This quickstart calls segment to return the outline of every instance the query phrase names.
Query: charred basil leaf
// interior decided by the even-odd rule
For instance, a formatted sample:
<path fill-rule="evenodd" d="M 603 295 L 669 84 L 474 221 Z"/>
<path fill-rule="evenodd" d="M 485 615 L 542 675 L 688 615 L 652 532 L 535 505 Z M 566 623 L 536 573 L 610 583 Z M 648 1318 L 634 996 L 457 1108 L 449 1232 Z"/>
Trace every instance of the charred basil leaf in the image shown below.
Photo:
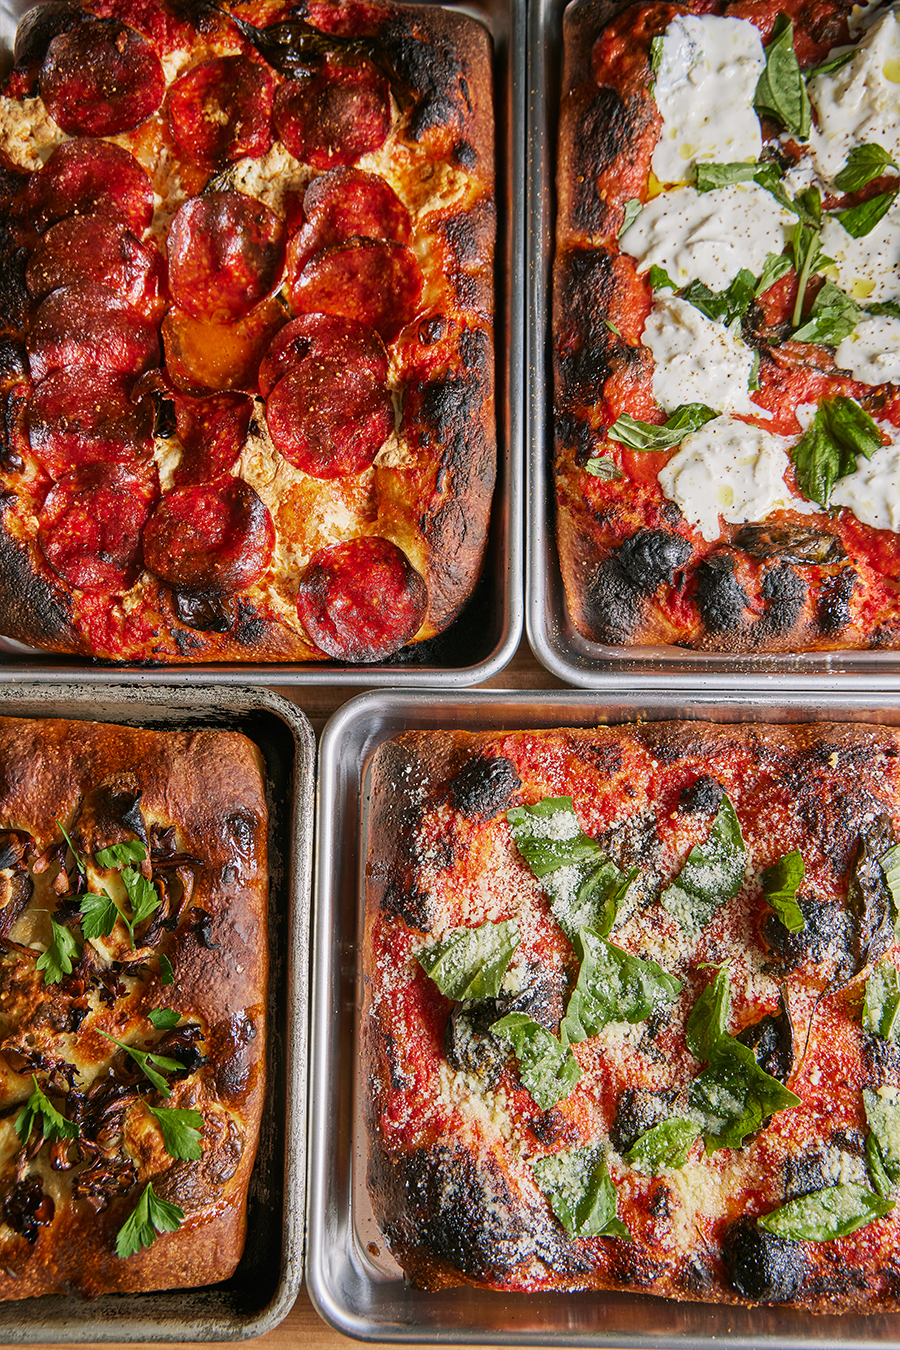
<path fill-rule="evenodd" d="M 656 451 L 668 449 L 678 444 L 689 434 L 697 430 L 709 421 L 719 416 L 718 412 L 702 404 L 685 404 L 676 408 L 664 424 L 658 425 L 638 420 L 625 413 L 619 415 L 615 422 L 606 430 L 607 437 L 617 441 L 636 451 Z"/>
<path fill-rule="evenodd" d="M 811 424 L 804 435 L 790 451 L 795 466 L 798 483 L 804 496 L 825 506 L 829 505 L 834 484 L 840 478 L 855 471 L 857 465 L 856 456 L 861 453 L 868 460 L 881 445 L 883 439 L 876 423 L 854 399 L 841 395 L 821 401 Z"/>
<path fill-rule="evenodd" d="M 421 950 L 416 956 L 417 961 L 446 997 L 458 1000 L 471 1000 L 497 997 L 513 953 L 521 940 L 516 921 L 507 920 L 497 923 L 488 922 L 475 928 L 456 928 L 437 943 Z"/>
<path fill-rule="evenodd" d="M 796 898 L 797 890 L 805 875 L 805 867 L 800 851 L 794 850 L 763 871 L 761 878 L 762 886 L 767 901 L 789 931 L 795 933 L 805 929 L 805 919 Z"/>
<path fill-rule="evenodd" d="M 605 1026 L 613 1022 L 626 1021 L 634 1024 L 645 1020 L 659 1008 L 672 1003 L 682 991 L 682 982 L 665 971 L 654 961 L 634 956 L 587 929 L 581 929 L 576 947 L 582 957 L 579 975 L 560 1028 L 560 1037 L 564 1044 L 577 1043 L 597 1034 Z"/>
<path fill-rule="evenodd" d="M 621 479 L 625 476 L 611 457 L 593 457 L 586 462 L 584 466 L 585 470 L 589 475 L 597 477 L 604 481 L 616 481 Z"/>
<path fill-rule="evenodd" d="M 865 143 L 854 146 L 850 151 L 845 165 L 834 179 L 835 185 L 842 192 L 851 193 L 859 191 L 884 172 L 887 167 L 897 169 L 897 165 L 889 153 L 876 143 Z"/>
<path fill-rule="evenodd" d="M 625 1162 L 637 1171 L 649 1175 L 656 1175 L 665 1168 L 679 1169 L 685 1166 L 692 1146 L 701 1133 L 699 1125 L 694 1121 L 679 1117 L 673 1117 L 652 1127 L 641 1135 L 624 1157 Z"/>
<path fill-rule="evenodd" d="M 493 1024 L 491 1031 L 493 1035 L 509 1042 L 518 1061 L 521 1080 L 541 1109 L 547 1110 L 572 1092 L 581 1076 L 581 1070 L 570 1048 L 525 1013 L 512 1012 Z"/>
<path fill-rule="evenodd" d="M 158 1235 L 177 1230 L 184 1218 L 184 1212 L 180 1207 L 157 1197 L 153 1189 L 152 1183 L 148 1181 L 134 1210 L 118 1232 L 116 1240 L 116 1251 L 119 1259 L 125 1259 L 143 1247 L 149 1247 Z"/>
<path fill-rule="evenodd" d="M 776 1079 L 760 1068 L 752 1049 L 726 1033 L 721 1036 L 711 1048 L 708 1066 L 692 1083 L 688 1095 L 688 1103 L 694 1116 L 702 1126 L 707 1154 L 719 1149 L 740 1147 L 745 1137 L 761 1128 L 765 1119 L 776 1112 L 800 1104 L 800 1099 Z"/>
<path fill-rule="evenodd" d="M 52 1104 L 38 1084 L 36 1076 L 32 1073 L 33 1091 L 25 1105 L 16 1117 L 14 1127 L 21 1142 L 25 1143 L 29 1140 L 36 1120 L 40 1116 L 42 1131 L 45 1139 L 49 1142 L 59 1139 L 75 1139 L 78 1134 L 78 1126 L 61 1114 Z"/>
<path fill-rule="evenodd" d="M 631 1241 L 629 1230 L 616 1216 L 616 1192 L 608 1172 L 604 1146 L 600 1144 L 562 1152 L 535 1160 L 533 1169 L 537 1182 L 547 1197 L 553 1211 L 568 1233 L 578 1237 L 612 1236 Z"/>
<path fill-rule="evenodd" d="M 826 1241 L 845 1236 L 891 1212 L 894 1204 L 859 1183 L 845 1182 L 797 1198 L 773 1212 L 758 1219 L 759 1226 L 779 1236 L 805 1241 Z"/>
<path fill-rule="evenodd" d="M 528 806 L 511 808 L 506 814 L 516 846 L 536 876 L 542 878 L 559 867 L 584 861 L 598 861 L 604 857 L 601 847 L 582 831 L 574 811 L 572 797 L 546 798 Z"/>
<path fill-rule="evenodd" d="M 678 877 L 662 894 L 660 899 L 663 906 L 678 922 L 685 931 L 696 934 L 707 924 L 717 908 L 738 893 L 744 881 L 747 855 L 737 816 L 726 794 L 722 799 L 707 841 L 692 848 Z"/>
<path fill-rule="evenodd" d="M 865 1029 L 893 1043 L 900 1041 L 900 982 L 896 968 L 889 961 L 884 961 L 875 967 L 866 982 L 863 1009 L 863 1025 Z"/>
<path fill-rule="evenodd" d="M 765 49 L 766 66 L 759 79 L 754 96 L 754 106 L 759 114 L 771 117 L 803 140 L 808 139 L 811 123 L 810 105 L 806 87 L 793 46 L 793 24 L 786 14 L 780 13 L 773 28 L 770 43 Z"/>
<path fill-rule="evenodd" d="M 685 1032 L 688 1049 L 698 1060 L 707 1061 L 715 1044 L 726 1032 L 730 1008 L 730 985 L 726 969 L 720 968 L 715 976 L 697 998 L 687 1020 Z"/>
<path fill-rule="evenodd" d="M 840 223 L 848 234 L 855 238 L 860 238 L 869 234 L 887 213 L 893 204 L 898 191 L 894 190 L 876 195 L 852 207 L 834 212 L 834 216 Z"/>

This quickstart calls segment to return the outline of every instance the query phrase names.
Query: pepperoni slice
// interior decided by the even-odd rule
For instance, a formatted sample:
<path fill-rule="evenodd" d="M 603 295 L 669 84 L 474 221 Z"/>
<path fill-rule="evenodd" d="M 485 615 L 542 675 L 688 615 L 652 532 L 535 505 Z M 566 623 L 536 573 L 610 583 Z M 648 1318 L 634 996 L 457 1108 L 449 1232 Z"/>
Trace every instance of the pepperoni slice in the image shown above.
<path fill-rule="evenodd" d="M 270 513 L 252 487 L 240 478 L 230 478 L 210 484 L 195 485 L 172 491 L 163 498 L 144 531 L 144 557 L 146 566 L 164 581 L 178 590 L 229 592 L 243 590 L 264 574 L 274 549 L 275 531 Z"/>
<path fill-rule="evenodd" d="M 358 237 L 403 244 L 409 243 L 412 231 L 409 212 L 387 181 L 378 175 L 351 168 L 342 167 L 318 176 L 309 184 L 303 202 L 305 225 L 291 240 L 288 252 L 288 274 L 295 277 L 311 256 L 322 248 Z"/>
<path fill-rule="evenodd" d="M 271 115 L 274 93 L 274 80 L 265 68 L 240 56 L 225 56 L 204 61 L 177 80 L 169 90 L 167 98 L 167 117 L 170 134 L 180 154 L 202 167 L 209 168 L 246 157 L 256 158 L 266 154 L 272 145 Z"/>
<path fill-rule="evenodd" d="M 356 664 L 381 660 L 395 652 L 413 638 L 420 627 L 427 608 L 426 583 L 397 545 L 381 537 L 373 536 L 348 540 L 316 551 L 300 584 L 297 605 L 299 616 L 314 644 L 331 657 Z"/>
<path fill-rule="evenodd" d="M 246 437 L 253 409 L 253 401 L 247 394 L 223 393 L 204 398 L 196 398 L 181 394 L 174 395 L 177 432 L 183 449 L 182 458 L 173 476 L 175 485 L 180 487 L 217 478 L 233 467 Z"/>
<path fill-rule="evenodd" d="M 267 398 L 278 381 L 294 366 L 308 358 L 320 361 L 334 358 L 367 371 L 373 379 L 384 385 L 387 380 L 388 361 L 383 341 L 374 329 L 365 324 L 325 314 L 300 315 L 280 329 L 260 365 L 258 379 L 260 393 Z"/>
<path fill-rule="evenodd" d="M 327 62 L 309 80 L 285 82 L 276 91 L 273 119 L 276 131 L 288 150 L 300 161 L 321 169 L 352 164 L 364 154 L 378 150 L 386 140 L 392 121 L 389 83 L 368 63 L 350 65 Z"/>
<path fill-rule="evenodd" d="M 39 83 L 42 98 L 50 114 L 63 131 L 73 136 L 108 136 L 131 130 L 139 125 L 160 106 L 165 90 L 165 78 L 160 60 L 148 40 L 119 20 L 87 17 L 77 27 L 58 34 L 50 42 L 40 70 Z"/>
<path fill-rule="evenodd" d="M 126 148 L 100 140 L 86 138 L 67 141 L 58 146 L 41 169 L 30 177 L 25 202 L 28 215 L 40 233 L 55 222 L 69 216 L 95 213 L 120 216 L 135 234 L 141 235 L 151 221 L 154 205 L 153 187 L 148 173 Z"/>
<path fill-rule="evenodd" d="M 162 256 L 152 244 L 141 242 L 121 219 L 75 216 L 55 223 L 43 236 L 27 264 L 26 281 L 29 292 L 38 299 L 59 288 L 83 281 L 95 282 L 117 292 L 121 299 L 150 321 L 158 322 L 165 306 L 164 296 L 165 268 Z"/>
<path fill-rule="evenodd" d="M 84 365 L 136 375 L 158 363 L 160 353 L 156 327 L 144 319 L 112 290 L 92 283 L 78 283 L 52 292 L 38 306 L 32 328 L 26 340 L 32 377 L 37 383 L 55 368 L 76 365 Z"/>
<path fill-rule="evenodd" d="M 382 381 L 373 378 L 363 361 L 358 364 L 335 356 L 330 358 L 308 357 L 291 368 L 276 384 L 267 401 L 267 423 L 273 444 L 291 463 L 313 477 L 327 480 L 360 473 L 370 467 L 379 449 L 394 428 L 392 397 Z"/>
<path fill-rule="evenodd" d="M 168 238 L 169 282 L 175 303 L 191 316 L 223 324 L 243 317 L 278 285 L 283 272 L 285 248 L 284 226 L 272 210 L 256 199 L 237 192 L 210 192 L 186 202 L 174 216 Z"/>
<path fill-rule="evenodd" d="M 158 491 L 156 475 L 100 464 L 91 464 L 65 475 L 49 492 L 39 515 L 38 542 L 50 566 L 70 587 L 98 594 L 113 594 L 129 589 L 139 575 L 141 534 Z"/>
<path fill-rule="evenodd" d="M 423 286 L 423 275 L 414 254 L 407 246 L 356 239 L 345 245 L 327 248 L 316 254 L 293 281 L 290 288 L 291 298 L 295 310 L 302 313 L 323 312 L 361 321 L 374 327 L 387 342 L 392 342 L 417 313 Z"/>
<path fill-rule="evenodd" d="M 34 388 L 27 407 L 27 424 L 32 452 L 53 477 L 58 478 L 82 464 L 98 462 L 113 463 L 134 463 L 152 455 L 153 408 L 149 400 L 134 403 L 131 393 L 131 380 L 117 372 L 78 366 L 52 372 Z"/>

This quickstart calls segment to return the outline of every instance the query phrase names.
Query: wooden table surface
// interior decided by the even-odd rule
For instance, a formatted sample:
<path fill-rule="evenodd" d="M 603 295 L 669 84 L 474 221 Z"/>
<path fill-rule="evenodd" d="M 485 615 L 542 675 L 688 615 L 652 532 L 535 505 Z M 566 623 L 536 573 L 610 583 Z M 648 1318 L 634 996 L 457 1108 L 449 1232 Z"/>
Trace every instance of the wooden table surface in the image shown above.
<path fill-rule="evenodd" d="M 314 1309 L 304 1287 L 291 1311 L 278 1327 L 250 1344 L 269 1350 L 291 1350 L 301 1346 L 308 1350 L 345 1350 L 359 1343 L 346 1338 L 325 1323 Z M 277 687 L 277 692 L 302 707 L 318 737 L 332 712 L 364 690 L 323 684 L 307 687 Z M 524 638 L 512 660 L 500 674 L 478 687 L 503 689 L 550 689 L 568 687 L 539 664 Z M 101 1350 L 101 1343 L 83 1343 L 87 1350 Z M 189 1342 L 175 1342 L 176 1350 L 188 1350 Z M 49 1350 L 49 1342 L 38 1346 L 36 1350 Z M 112 1350 L 124 1350 L 120 1343 L 112 1343 Z M 105 1350 L 110 1350 L 111 1343 L 104 1342 Z"/>

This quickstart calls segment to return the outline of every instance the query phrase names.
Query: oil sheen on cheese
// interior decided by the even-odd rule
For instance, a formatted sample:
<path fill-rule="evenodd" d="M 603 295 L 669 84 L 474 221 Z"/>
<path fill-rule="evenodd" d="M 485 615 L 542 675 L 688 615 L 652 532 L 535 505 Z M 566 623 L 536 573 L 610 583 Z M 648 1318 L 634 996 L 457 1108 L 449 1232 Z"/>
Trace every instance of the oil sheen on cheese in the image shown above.
<path fill-rule="evenodd" d="M 857 301 L 894 299 L 900 296 L 900 204 L 896 202 L 870 233 L 859 238 L 851 236 L 835 216 L 826 216 L 822 227 L 821 246 L 825 255 L 834 260 L 834 266 L 825 269 L 825 274 Z"/>
<path fill-rule="evenodd" d="M 637 260 L 640 272 L 654 265 L 666 271 L 678 289 L 695 279 L 717 291 L 725 289 L 743 267 L 758 277 L 769 253 L 781 254 L 787 241 L 787 234 L 797 219 L 781 207 L 770 193 L 752 181 L 701 193 L 689 187 L 664 193 L 650 201 L 619 239 L 620 249 Z"/>
<path fill-rule="evenodd" d="M 651 350 L 654 358 L 653 393 L 657 402 L 669 413 L 684 403 L 702 403 L 720 412 L 756 413 L 760 411 L 750 400 L 749 383 L 755 353 L 741 340 L 738 325 L 730 329 L 711 320 L 686 300 L 668 296 L 657 296 L 642 335 L 643 345 Z"/>
<path fill-rule="evenodd" d="M 809 81 L 809 96 L 816 115 L 816 125 L 811 133 L 810 142 L 817 168 L 824 179 L 832 181 L 845 163 L 850 149 L 864 143 L 877 143 L 900 163 L 900 19 L 895 9 L 888 9 L 868 30 L 862 39 L 852 60 L 836 71 Z"/>
<path fill-rule="evenodd" d="M 855 379 L 871 385 L 878 385 L 886 383 L 900 383 L 900 318 L 884 316 L 871 316 L 860 321 L 853 332 L 841 341 L 835 352 L 835 362 L 839 368 L 849 370 Z"/>
<path fill-rule="evenodd" d="M 708 423 L 683 441 L 679 450 L 659 473 L 658 480 L 666 497 L 677 504 L 688 521 L 698 528 L 704 539 L 712 543 L 720 537 L 720 517 L 731 524 L 762 521 L 774 510 L 789 507 L 808 512 L 810 505 L 794 498 L 783 477 L 790 463 L 786 449 L 790 442 L 759 427 L 728 417 L 722 417 Z"/>
<path fill-rule="evenodd" d="M 653 92 L 663 121 L 660 136 L 652 161 L 652 170 L 661 183 L 684 182 L 697 161 L 729 162 L 758 159 L 761 149 L 761 127 L 753 105 L 754 90 L 766 63 L 760 33 L 749 20 L 711 15 L 696 16 L 684 15 L 673 20 L 664 33 Z"/>
<path fill-rule="evenodd" d="M 832 494 L 832 505 L 849 508 L 859 521 L 873 528 L 900 531 L 900 443 L 891 443 L 876 450 L 869 461 L 859 457 L 855 472 L 838 480 Z"/>

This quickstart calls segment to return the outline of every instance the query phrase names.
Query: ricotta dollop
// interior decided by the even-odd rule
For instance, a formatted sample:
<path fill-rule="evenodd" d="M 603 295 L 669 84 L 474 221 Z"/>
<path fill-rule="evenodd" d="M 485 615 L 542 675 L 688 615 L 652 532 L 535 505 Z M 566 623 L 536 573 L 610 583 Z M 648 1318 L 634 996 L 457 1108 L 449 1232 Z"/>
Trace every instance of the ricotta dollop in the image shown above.
<path fill-rule="evenodd" d="M 855 472 L 838 480 L 832 493 L 831 502 L 834 506 L 846 507 L 863 523 L 873 528 L 900 531 L 900 443 L 891 443 L 876 450 L 869 461 L 859 459 Z"/>
<path fill-rule="evenodd" d="M 900 203 L 896 200 L 888 212 L 869 234 L 856 239 L 848 233 L 837 218 L 828 215 L 822 224 L 821 239 L 822 252 L 834 261 L 834 266 L 825 269 L 825 274 L 835 280 L 842 290 L 855 299 L 879 301 L 898 297 L 900 293 Z"/>
<path fill-rule="evenodd" d="M 741 339 L 738 326 L 730 328 L 711 320 L 687 301 L 674 297 L 661 295 L 656 298 L 641 339 L 654 356 L 653 393 L 656 400 L 668 413 L 684 403 L 702 403 L 719 411 L 754 413 L 761 411 L 750 400 L 749 383 L 755 354 Z"/>
<path fill-rule="evenodd" d="M 831 182 L 846 162 L 849 151 L 856 145 L 875 142 L 897 159 L 900 154 L 900 119 L 897 114 L 900 103 L 900 19 L 895 9 L 888 9 L 866 32 L 851 60 L 837 70 L 809 81 L 808 91 L 818 124 L 811 129 L 810 144 L 817 169 L 824 179 Z"/>

